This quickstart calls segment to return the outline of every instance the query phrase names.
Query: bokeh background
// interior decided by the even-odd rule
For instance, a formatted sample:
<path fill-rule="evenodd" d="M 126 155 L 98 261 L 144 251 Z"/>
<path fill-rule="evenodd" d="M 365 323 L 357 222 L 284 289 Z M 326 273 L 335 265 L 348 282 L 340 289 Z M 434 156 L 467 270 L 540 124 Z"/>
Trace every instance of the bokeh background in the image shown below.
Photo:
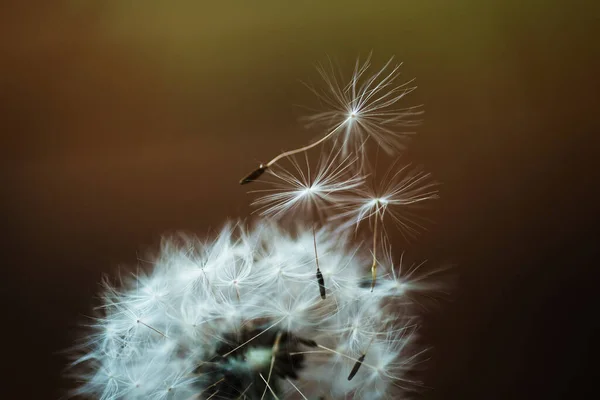
<path fill-rule="evenodd" d="M 406 250 L 417 257 L 426 256 L 434 262 L 453 262 L 457 279 L 452 299 L 429 313 L 422 334 L 435 347 L 423 379 L 433 388 L 422 396 L 428 399 L 574 398 L 592 385 L 593 326 L 598 313 L 593 304 L 598 281 L 591 278 L 598 259 L 598 118 L 600 85 L 599 12 L 595 1 L 300 1 L 143 2 L 142 1 L 24 1 L 2 6 L 0 15 L 1 215 L 3 231 L 2 294 L 3 374 L 3 392 L 20 399 L 56 399 L 73 384 L 61 377 L 66 361 L 60 352 L 76 339 L 76 327 L 90 312 L 102 273 L 115 273 L 120 266 L 135 265 L 139 253 L 158 244 L 161 234 L 183 229 L 207 236 L 227 219 L 248 216 L 250 196 L 236 182 L 246 171 L 280 151 L 306 143 L 316 135 L 297 122 L 304 113 L 297 105 L 314 106 L 317 102 L 299 81 L 316 79 L 314 65 L 330 56 L 349 69 L 356 58 L 373 51 L 376 66 L 392 55 L 404 62 L 403 77 L 417 79 L 418 88 L 409 102 L 426 104 L 425 122 L 410 147 L 409 156 L 419 161 L 442 182 L 441 199 L 426 215 L 436 223 Z"/>

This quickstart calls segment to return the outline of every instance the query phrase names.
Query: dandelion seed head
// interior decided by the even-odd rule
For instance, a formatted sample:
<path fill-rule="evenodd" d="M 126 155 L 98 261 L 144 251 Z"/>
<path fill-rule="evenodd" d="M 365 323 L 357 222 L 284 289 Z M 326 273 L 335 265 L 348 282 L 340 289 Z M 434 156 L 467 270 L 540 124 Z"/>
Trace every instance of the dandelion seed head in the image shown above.
<path fill-rule="evenodd" d="M 286 399 L 395 399 L 420 388 L 409 373 L 422 359 L 423 350 L 415 343 L 421 295 L 441 290 L 421 264 L 406 265 L 394 258 L 382 224 L 392 220 L 403 233 L 413 234 L 421 227 L 408 210 L 438 196 L 430 175 L 415 167 L 394 165 L 379 182 L 366 171 L 367 142 L 374 142 L 391 155 L 402 148 L 406 133 L 396 129 L 415 125 L 419 107 L 398 108 L 397 104 L 414 89 L 407 83 L 398 83 L 399 67 L 390 61 L 369 76 L 370 57 L 363 63 L 357 62 L 350 81 L 343 81 L 333 70 L 319 69 L 327 89 L 315 92 L 330 109 L 310 118 L 311 123 L 324 123 L 331 129 L 311 145 L 281 153 L 240 180 L 241 185 L 260 180 L 268 187 L 252 191 L 259 196 L 252 203 L 257 220 L 252 224 L 228 223 L 208 241 L 181 234 L 164 239 L 159 253 L 115 283 L 104 279 L 97 314 L 87 325 L 89 332 L 75 347 L 71 369 L 80 386 L 72 392 L 75 396 L 105 400 L 184 400 L 237 399 L 241 400 Z M 356 229 L 366 221 L 372 232 L 372 242 L 364 243 L 356 238 Z M 315 164 L 307 153 L 319 145 L 322 153 Z M 283 225 L 285 216 L 292 224 Z"/>
<path fill-rule="evenodd" d="M 81 352 L 73 366 L 84 383 L 75 394 L 108 399 L 185 399 L 195 395 L 205 399 L 218 390 L 226 390 L 218 381 L 227 382 L 234 377 L 241 382 L 255 382 L 259 387 L 249 391 L 259 400 L 266 385 L 259 385 L 255 379 L 257 372 L 266 377 L 272 361 L 278 373 L 269 378 L 274 390 L 281 391 L 284 379 L 291 379 L 305 395 L 336 392 L 355 393 L 366 382 L 369 375 L 359 376 L 348 384 L 345 376 L 356 358 L 369 347 L 369 342 L 390 330 L 384 304 L 396 301 L 384 284 L 375 296 L 358 300 L 365 256 L 350 245 L 351 235 L 337 235 L 328 225 L 315 232 L 323 250 L 323 271 L 328 283 L 328 296 L 324 301 L 319 295 L 315 280 L 312 247 L 312 230 L 299 228 L 295 234 L 282 234 L 276 225 L 260 224 L 249 232 L 240 228 L 237 235 L 229 226 L 220 233 L 224 235 L 211 243 L 188 240 L 182 249 L 168 241 L 150 269 L 138 273 L 131 279 L 123 280 L 122 286 L 105 285 L 101 314 L 90 328 L 92 332 L 79 348 Z M 190 287 L 180 274 L 187 276 L 191 258 L 211 259 L 205 266 L 206 284 Z M 395 317 L 393 324 L 400 330 L 410 321 Z M 273 350 L 276 335 L 287 337 L 278 350 Z M 340 354 L 316 348 L 314 343 L 322 343 Z M 310 371 L 329 371 L 326 380 Z M 297 391 L 289 391 L 285 398 L 300 398 Z M 161 301 L 149 301 L 157 295 Z M 140 282 L 151 283 L 139 288 Z M 238 293 L 230 288 L 237 285 Z M 185 249 L 187 257 L 180 256 Z"/>

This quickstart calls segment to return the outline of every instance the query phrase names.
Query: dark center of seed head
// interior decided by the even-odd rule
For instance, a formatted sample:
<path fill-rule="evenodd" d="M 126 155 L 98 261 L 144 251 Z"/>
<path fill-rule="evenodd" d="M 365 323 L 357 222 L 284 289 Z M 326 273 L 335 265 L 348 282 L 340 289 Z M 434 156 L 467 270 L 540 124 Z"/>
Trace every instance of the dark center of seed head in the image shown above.
<path fill-rule="evenodd" d="M 270 331 L 264 332 L 264 329 L 256 328 L 251 329 L 245 328 L 238 332 L 226 333 L 216 349 L 211 361 L 207 363 L 202 363 L 196 372 L 207 379 L 201 379 L 204 387 L 203 394 L 210 396 L 218 391 L 219 395 L 225 398 L 237 398 L 243 393 L 249 399 L 261 399 L 266 387 L 265 383 L 261 375 L 266 379 L 270 374 L 269 388 L 277 394 L 280 390 L 279 380 L 298 379 L 299 373 L 304 367 L 305 358 L 302 352 L 304 347 L 314 347 L 318 346 L 313 340 L 301 338 L 288 331 Z M 270 398 L 270 390 L 268 388 L 266 398 Z"/>

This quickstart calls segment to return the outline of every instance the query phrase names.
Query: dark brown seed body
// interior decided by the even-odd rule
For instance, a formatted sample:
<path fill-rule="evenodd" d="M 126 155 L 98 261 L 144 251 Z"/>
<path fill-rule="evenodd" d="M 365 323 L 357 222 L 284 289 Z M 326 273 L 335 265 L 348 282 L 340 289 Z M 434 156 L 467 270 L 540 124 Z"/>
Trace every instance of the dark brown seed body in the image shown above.
<path fill-rule="evenodd" d="M 239 181 L 240 185 L 244 185 L 245 184 L 250 183 L 258 179 L 268 168 L 268 167 L 262 164 Z"/>
<path fill-rule="evenodd" d="M 366 356 L 366 354 L 362 354 L 355 364 L 348 377 L 348 379 L 349 381 L 353 379 L 353 378 L 356 374 L 361 366 Z"/>
<path fill-rule="evenodd" d="M 326 299 L 326 290 L 324 282 L 324 278 L 320 270 L 317 270 L 317 271 L 316 275 L 319 287 L 320 293 L 320 295 L 323 300 Z"/>

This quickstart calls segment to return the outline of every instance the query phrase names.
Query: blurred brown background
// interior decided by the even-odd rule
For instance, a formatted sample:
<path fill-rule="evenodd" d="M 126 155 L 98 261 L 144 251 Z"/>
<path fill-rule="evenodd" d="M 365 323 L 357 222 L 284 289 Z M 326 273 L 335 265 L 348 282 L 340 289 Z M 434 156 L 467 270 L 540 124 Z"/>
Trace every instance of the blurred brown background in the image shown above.
<path fill-rule="evenodd" d="M 73 342 L 77 325 L 90 310 L 101 275 L 135 263 L 138 252 L 155 245 L 163 233 L 183 229 L 204 235 L 227 219 L 248 216 L 250 195 L 236 181 L 256 163 L 313 138 L 297 121 L 304 111 L 295 105 L 316 106 L 316 100 L 298 81 L 317 78 L 313 65 L 331 56 L 350 68 L 356 57 L 374 50 L 375 66 L 393 55 L 404 62 L 403 77 L 417 77 L 418 88 L 409 101 L 425 104 L 426 120 L 410 148 L 410 154 L 443 182 L 441 199 L 427 215 L 436 222 L 409 250 L 415 255 L 458 264 L 454 300 L 429 315 L 423 334 L 435 348 L 424 379 L 434 389 L 423 394 L 428 399 L 572 398 L 584 390 L 596 342 L 592 343 L 595 283 L 590 277 L 598 256 L 597 134 L 600 85 L 599 12 L 595 1 L 331 1 L 144 2 L 76 1 L 26 1 L 0 6 L 1 207 L 5 248 L 2 279 L 4 349 L 3 391 L 18 389 L 9 399 L 57 399 L 72 383 L 59 377 L 66 362 L 59 352 Z"/>

